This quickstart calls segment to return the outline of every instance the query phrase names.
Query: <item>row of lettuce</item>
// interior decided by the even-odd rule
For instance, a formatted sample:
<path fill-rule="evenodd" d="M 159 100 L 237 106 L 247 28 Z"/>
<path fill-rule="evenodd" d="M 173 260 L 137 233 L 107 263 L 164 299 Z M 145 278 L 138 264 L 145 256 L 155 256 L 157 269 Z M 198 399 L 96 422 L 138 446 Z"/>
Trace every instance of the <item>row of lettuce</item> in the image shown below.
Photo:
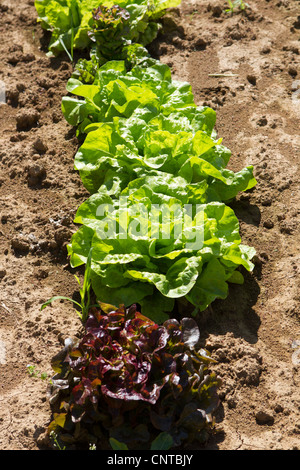
<path fill-rule="evenodd" d="M 193 316 L 207 308 L 214 300 L 227 298 L 229 282 L 243 284 L 242 269 L 253 270 L 254 249 L 241 243 L 238 218 L 228 204 L 239 192 L 253 188 L 256 183 L 251 165 L 235 173 L 227 168 L 231 155 L 215 132 L 216 112 L 210 108 L 196 105 L 190 83 L 174 81 L 168 66 L 151 57 L 145 46 L 155 38 L 161 26 L 158 20 L 169 7 L 179 6 L 179 0 L 104 3 L 99 6 L 99 0 L 37 0 L 35 4 L 42 27 L 51 32 L 49 55 L 66 52 L 73 61 L 75 50 L 81 52 L 67 85 L 68 95 L 62 99 L 62 111 L 68 123 L 76 128 L 80 145 L 75 157 L 75 167 L 90 196 L 78 209 L 74 222 L 80 226 L 68 245 L 71 267 L 87 266 L 89 281 L 100 307 L 88 311 L 86 334 L 79 344 L 68 346 L 59 361 L 52 362 L 57 375 L 53 380 L 51 403 L 57 408 L 50 428 L 56 432 L 59 427 L 61 442 L 71 444 L 85 441 L 101 447 L 105 434 L 114 448 L 167 448 L 204 440 L 213 413 L 218 406 L 217 389 L 221 382 L 207 369 L 212 360 L 206 350 L 199 349 L 199 331 Z M 175 311 L 180 315 L 181 322 L 171 318 Z"/>

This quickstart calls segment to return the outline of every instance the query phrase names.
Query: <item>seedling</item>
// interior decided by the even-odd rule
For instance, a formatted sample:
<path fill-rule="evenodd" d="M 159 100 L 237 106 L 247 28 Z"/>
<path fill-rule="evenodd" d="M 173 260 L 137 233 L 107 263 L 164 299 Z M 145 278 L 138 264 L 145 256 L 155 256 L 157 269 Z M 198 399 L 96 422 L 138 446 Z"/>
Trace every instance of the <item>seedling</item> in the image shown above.
<path fill-rule="evenodd" d="M 88 316 L 88 313 L 91 307 L 90 291 L 91 283 L 90 277 L 91 265 L 91 261 L 92 249 L 91 249 L 87 260 L 84 277 L 82 288 L 79 278 L 75 274 L 74 276 L 77 281 L 79 285 L 79 290 L 81 299 L 80 303 L 68 297 L 62 296 L 55 296 L 48 300 L 41 307 L 41 311 L 45 308 L 55 300 L 67 300 L 73 303 L 81 309 L 77 313 L 84 324 Z"/>
<path fill-rule="evenodd" d="M 42 380 L 46 380 L 48 376 L 47 377 L 47 373 L 43 372 L 41 372 L 35 368 L 37 367 L 33 365 L 27 365 L 27 370 L 30 377 L 38 377 L 42 379 Z"/>
<path fill-rule="evenodd" d="M 230 1 L 232 0 L 227 0 L 229 8 L 228 8 L 224 11 L 227 13 L 231 13 L 232 16 L 236 10 L 237 9 L 242 12 L 243 11 L 245 11 L 248 6 L 249 8 L 249 5 L 245 2 L 242 0 L 236 0 Z"/>

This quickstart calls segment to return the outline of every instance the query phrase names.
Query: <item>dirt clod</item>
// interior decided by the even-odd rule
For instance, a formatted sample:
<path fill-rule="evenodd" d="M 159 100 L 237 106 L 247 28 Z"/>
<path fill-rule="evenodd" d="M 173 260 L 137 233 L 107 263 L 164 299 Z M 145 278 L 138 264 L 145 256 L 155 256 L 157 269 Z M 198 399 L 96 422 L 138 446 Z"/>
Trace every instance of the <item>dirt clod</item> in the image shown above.
<path fill-rule="evenodd" d="M 249 74 L 248 76 L 247 74 L 247 79 L 251 85 L 255 86 L 257 81 L 257 77 L 255 75 L 251 74 Z"/>
<path fill-rule="evenodd" d="M 12 239 L 11 244 L 12 248 L 16 254 L 24 255 L 28 254 L 30 246 L 28 240 L 21 235 Z"/>
<path fill-rule="evenodd" d="M 274 226 L 274 222 L 272 220 L 268 219 L 269 220 L 264 221 L 263 226 L 268 229 L 272 229 Z"/>
<path fill-rule="evenodd" d="M 27 181 L 29 186 L 35 186 L 41 184 L 42 180 L 46 177 L 46 169 L 41 165 L 37 164 L 33 164 L 28 167 L 28 177 Z"/>
<path fill-rule="evenodd" d="M 4 278 L 5 277 L 7 272 L 5 268 L 0 267 L 0 279 Z"/>
<path fill-rule="evenodd" d="M 37 125 L 38 122 L 40 118 L 40 113 L 35 109 L 21 109 L 17 114 L 16 118 L 17 124 L 17 129 L 20 130 L 28 130 Z"/>
<path fill-rule="evenodd" d="M 274 417 L 271 412 L 263 410 L 260 410 L 255 413 L 255 418 L 258 424 L 263 425 L 272 425 L 274 422 Z"/>
<path fill-rule="evenodd" d="M 41 153 L 45 153 L 48 149 L 48 148 L 44 141 L 39 137 L 34 141 L 33 146 L 33 147 L 37 152 Z"/>

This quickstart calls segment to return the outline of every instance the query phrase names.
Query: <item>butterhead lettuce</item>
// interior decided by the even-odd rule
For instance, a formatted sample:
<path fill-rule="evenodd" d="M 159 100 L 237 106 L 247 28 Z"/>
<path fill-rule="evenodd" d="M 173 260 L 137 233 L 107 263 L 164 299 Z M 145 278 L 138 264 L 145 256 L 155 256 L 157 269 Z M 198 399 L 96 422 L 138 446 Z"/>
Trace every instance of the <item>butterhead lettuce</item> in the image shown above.
<path fill-rule="evenodd" d="M 253 267 L 251 260 L 254 253 L 252 249 L 242 245 L 239 233 L 239 223 L 232 209 L 220 202 L 205 202 L 205 183 L 201 193 L 199 184 L 187 184 L 183 178 L 164 175 L 159 178 L 150 176 L 133 180 L 120 194 L 120 199 L 112 198 L 105 193 L 98 192 L 93 195 L 78 208 L 75 222 L 82 225 L 73 236 L 68 248 L 72 267 L 84 264 L 92 248 L 91 276 L 93 289 L 100 301 L 118 303 L 121 299 L 131 305 L 133 299 L 143 307 L 141 311 L 157 321 L 165 320 L 173 309 L 175 301 L 184 298 L 197 310 L 205 310 L 212 301 L 218 298 L 225 298 L 228 294 L 228 282 L 237 268 L 243 267 L 250 272 Z M 188 212 L 197 206 L 197 213 Z M 166 217 L 162 217 L 162 210 L 166 210 Z"/>

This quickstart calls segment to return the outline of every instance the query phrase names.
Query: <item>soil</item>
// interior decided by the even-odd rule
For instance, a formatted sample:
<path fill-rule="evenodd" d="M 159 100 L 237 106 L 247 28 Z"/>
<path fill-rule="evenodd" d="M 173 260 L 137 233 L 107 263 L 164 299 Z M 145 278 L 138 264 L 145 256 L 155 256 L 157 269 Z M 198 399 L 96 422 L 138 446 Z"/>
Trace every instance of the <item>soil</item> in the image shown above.
<path fill-rule="evenodd" d="M 215 433 L 203 448 L 207 450 L 291 450 L 300 448 L 300 396 L 299 226 L 300 80 L 300 13 L 298 0 L 249 0 L 246 13 L 237 12 L 233 15 L 224 12 L 227 2 L 208 0 L 183 0 L 180 8 L 169 11 L 164 21 L 164 30 L 149 48 L 150 53 L 171 67 L 174 79 L 190 82 L 198 105 L 210 105 L 217 113 L 216 129 L 223 142 L 233 152 L 229 167 L 235 171 L 253 163 L 258 184 L 253 190 L 238 197 L 232 204 L 240 221 L 243 243 L 256 247 L 255 271 L 246 275 L 245 285 L 232 287 L 227 300 L 217 301 L 197 318 L 203 342 L 217 362 L 213 367 L 224 380 L 220 392 L 221 403 L 216 416 Z M 66 337 L 80 335 L 80 320 L 70 302 L 56 302 L 41 312 L 40 305 L 54 295 L 78 296 L 78 285 L 68 261 L 66 245 L 77 228 L 72 221 L 77 208 L 88 196 L 73 166 L 74 155 L 78 144 L 74 131 L 64 120 L 60 106 L 72 68 L 66 55 L 52 60 L 45 55 L 49 38 L 36 23 L 36 13 L 33 0 L 0 0 L 0 84 L 6 88 L 7 103 L 0 105 L 0 384 L 0 450 L 35 450 L 47 448 L 46 430 L 52 416 L 46 393 L 47 384 L 52 374 L 50 358 L 61 350 Z"/>

